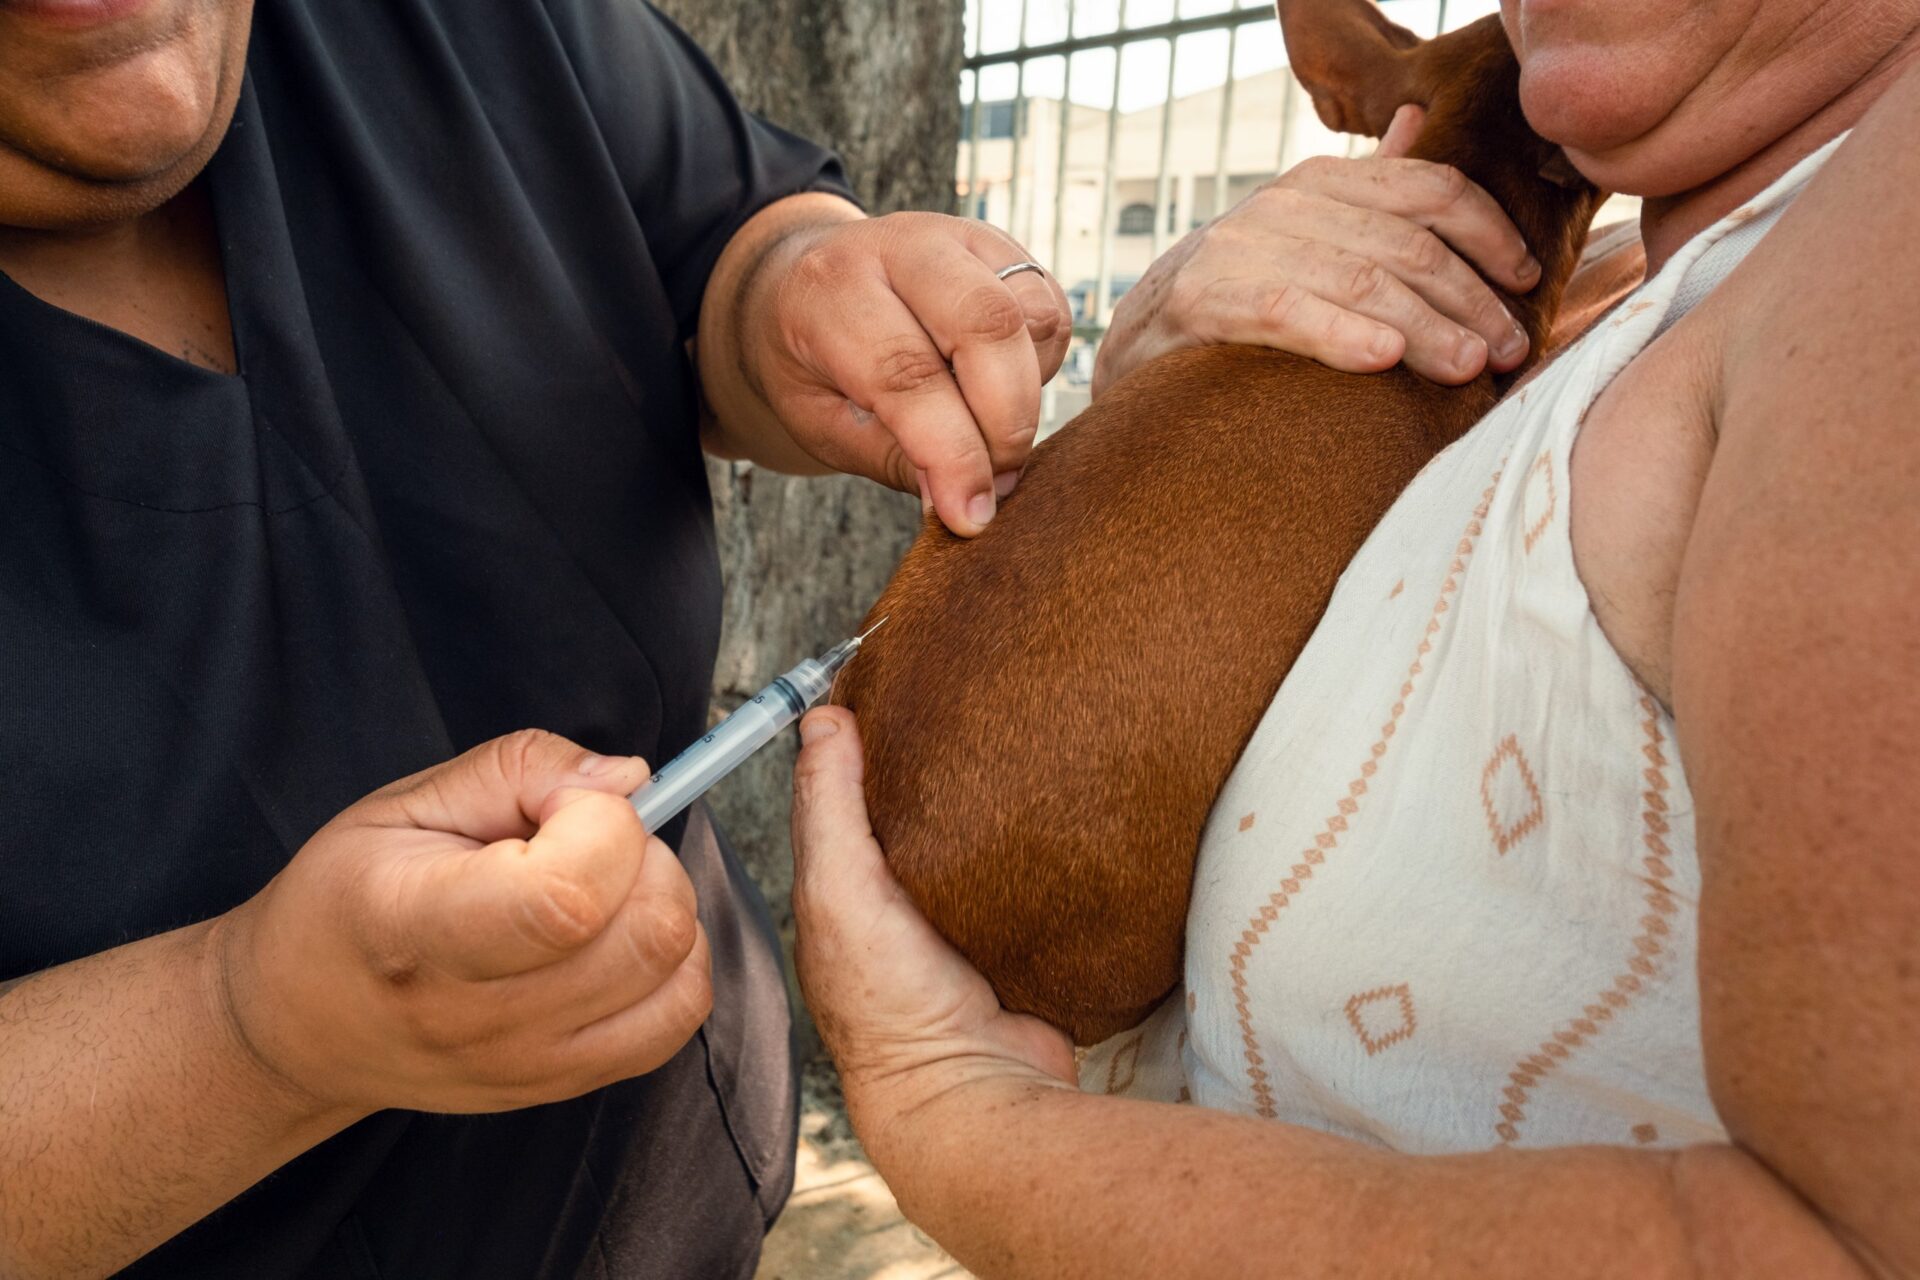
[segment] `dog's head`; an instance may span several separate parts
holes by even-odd
[[[1454,166],[1487,190],[1509,214],[1542,264],[1551,289],[1538,289],[1513,310],[1530,331],[1545,324],[1534,316],[1571,270],[1602,194],[1569,164],[1562,149],[1535,134],[1522,113],[1519,97],[1519,65],[1497,17],[1491,16],[1427,41],[1385,19],[1374,0],[1277,0],[1293,74],[1311,96],[1319,116],[1331,129],[1382,137],[1400,105],[1411,103],[1424,107],[1428,116],[1410,155]],[[1537,350],[1544,332],[1531,332]]]

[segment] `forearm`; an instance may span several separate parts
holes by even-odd
[[[776,470],[796,474],[824,474],[828,470],[795,444],[750,373],[745,348],[747,319],[757,285],[763,284],[769,262],[794,236],[817,227],[859,220],[866,215],[848,201],[826,193],[809,193],[778,201],[749,220],[727,245],[706,288],[694,356],[708,412],[702,435],[707,450],[719,457],[747,459]]]
[[[154,937],[41,973],[0,993],[0,1274],[12,1278],[103,1275],[120,1268],[231,1199],[268,1173],[358,1117],[321,1106],[259,1065],[229,1019],[217,955],[217,921]]]
[[[1727,1146],[1664,1154],[1594,1147],[1416,1159],[1310,1131],[1209,1111],[1088,1095],[1042,1084],[995,1080],[956,1087],[894,1118],[872,1115],[855,1096],[855,1119],[908,1214],[972,1269],[986,1277],[1299,1275],[1530,1277],[1548,1274],[1633,1277],[1857,1277],[1863,1274],[1820,1223],[1758,1164]]]

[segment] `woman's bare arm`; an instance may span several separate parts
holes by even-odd
[[[1695,795],[1703,877],[1700,958],[1707,1065],[1714,1099],[1735,1139],[1888,1273],[1920,1275],[1920,724],[1920,324],[1915,317],[1920,217],[1920,74],[1909,73],[1871,112],[1762,248],[1770,271],[1725,351],[1719,441],[1683,566],[1675,609],[1674,696],[1679,741]]]

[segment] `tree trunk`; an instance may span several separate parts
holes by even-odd
[[[962,6],[953,0],[659,0],[660,7],[702,44],[747,106],[775,123],[838,150],[865,205],[875,215],[906,209],[950,210],[960,121],[957,81],[962,55]],[[856,478],[796,479],[741,465],[708,460],[726,594],[724,624],[710,717],[716,721],[794,662],[845,637],[871,606],[920,525],[919,501]],[[789,734],[711,792],[710,803],[764,893],[791,950],[790,778],[798,737]],[[810,1024],[803,1024],[803,1053],[819,1050]]]

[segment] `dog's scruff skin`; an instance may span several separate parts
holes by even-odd
[[[1173,354],[1136,371],[1040,449],[998,518],[974,540],[959,540],[931,520],[869,618],[892,621],[842,679],[835,697],[859,716],[867,754],[866,795],[875,832],[898,879],[929,918],[991,982],[1007,1008],[1037,1015],[1091,1044],[1138,1023],[1179,980],[1193,862],[1211,805],[1329,600],[1341,572],[1398,494],[1436,453],[1467,430],[1527,368],[1449,389],[1399,368],[1381,375],[1346,375],[1294,355],[1247,347],[1210,347]],[[1427,123],[1411,155],[1452,166],[1484,187],[1508,212],[1542,266],[1541,282],[1528,295],[1499,294],[1540,353],[1601,196],[1524,123],[1518,100],[1518,65],[1494,17],[1426,43],[1385,20],[1369,0],[1281,0],[1292,66],[1329,126],[1379,136],[1403,102],[1427,106]]]

